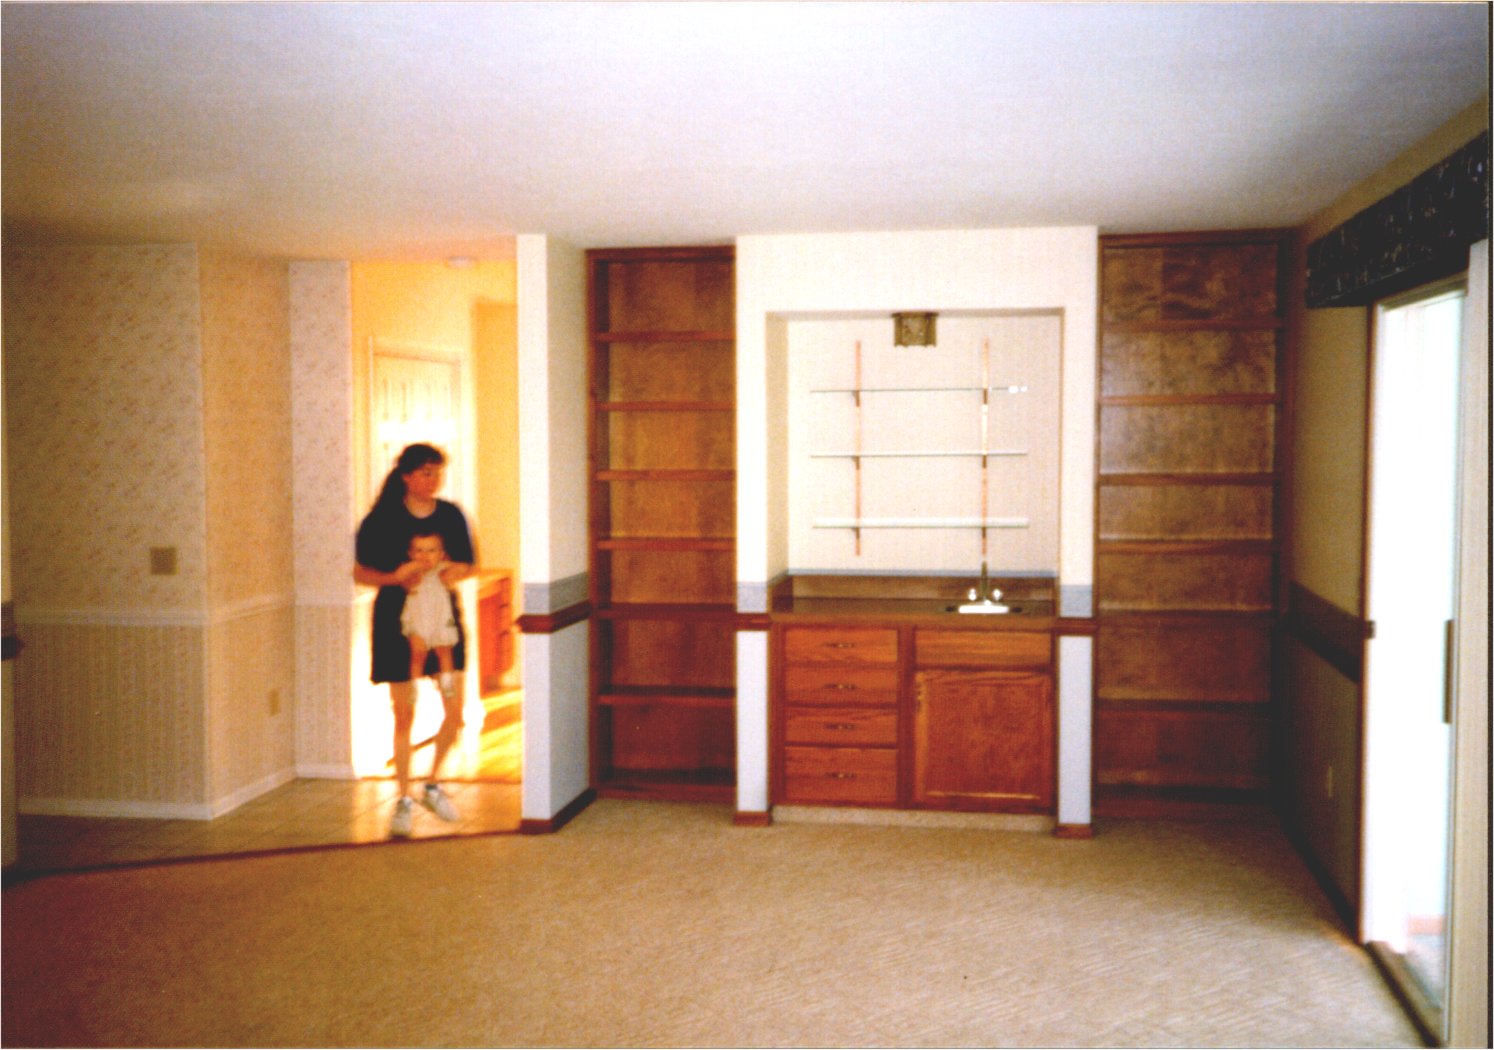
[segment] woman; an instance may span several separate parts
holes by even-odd
[[[394,754],[399,796],[390,822],[390,835],[404,838],[411,833],[414,800],[410,793],[410,755],[415,696],[410,647],[401,625],[401,613],[409,590],[418,584],[426,567],[408,557],[412,537],[418,532],[440,534],[449,562],[439,573],[448,589],[475,572],[476,554],[466,519],[456,504],[436,498],[444,477],[445,455],[429,444],[413,444],[405,448],[384,483],[378,498],[358,529],[354,582],[380,588],[374,605],[372,632],[372,682],[389,684],[394,717]],[[461,676],[465,661],[465,637],[456,600],[452,597],[459,638],[452,653],[455,682],[451,695],[443,695],[444,720],[435,738],[431,772],[419,801],[444,821],[456,821],[460,817],[438,781],[442,763],[463,726]],[[432,652],[422,672],[433,675],[439,670]]]

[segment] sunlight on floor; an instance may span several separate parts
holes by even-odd
[[[19,857],[12,872],[26,874],[323,847],[386,842],[391,807],[397,790],[390,769],[382,774],[355,780],[296,779],[212,821],[22,815],[19,819]],[[443,780],[462,818],[450,825],[417,805],[411,839],[515,832],[519,828],[522,799],[522,692],[516,689],[485,697],[450,756]],[[424,774],[421,756],[430,754],[428,744],[413,761],[416,775]],[[425,708],[435,708],[438,726],[440,704],[422,696]],[[417,741],[424,739],[417,720]]]

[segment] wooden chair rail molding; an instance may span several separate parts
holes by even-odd
[[[1355,684],[1362,683],[1364,641],[1371,635],[1371,623],[1344,611],[1300,584],[1292,581],[1289,588],[1288,609],[1281,622],[1287,634],[1309,648]]]
[[[526,634],[548,634],[555,633],[590,617],[593,611],[590,601],[584,601],[552,612],[541,614],[525,614],[518,617],[516,624],[520,632]]]

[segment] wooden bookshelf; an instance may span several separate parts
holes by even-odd
[[[735,402],[734,250],[713,248],[613,249],[588,251],[589,315],[590,582],[594,615],[591,648],[592,777],[599,794],[617,797],[731,800],[735,776]]]
[[[1153,791],[1161,808],[1182,801],[1264,795],[1270,780],[1271,636],[1279,586],[1279,526],[1283,490],[1284,328],[1280,288],[1286,244],[1278,231],[1102,238],[1096,517],[1095,601],[1097,618],[1094,756],[1097,809],[1103,813],[1112,797],[1134,812],[1139,796]]]

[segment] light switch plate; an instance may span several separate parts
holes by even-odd
[[[151,547],[150,552],[150,570],[152,575],[159,575],[168,576],[175,575],[177,571],[177,551],[175,547]]]

